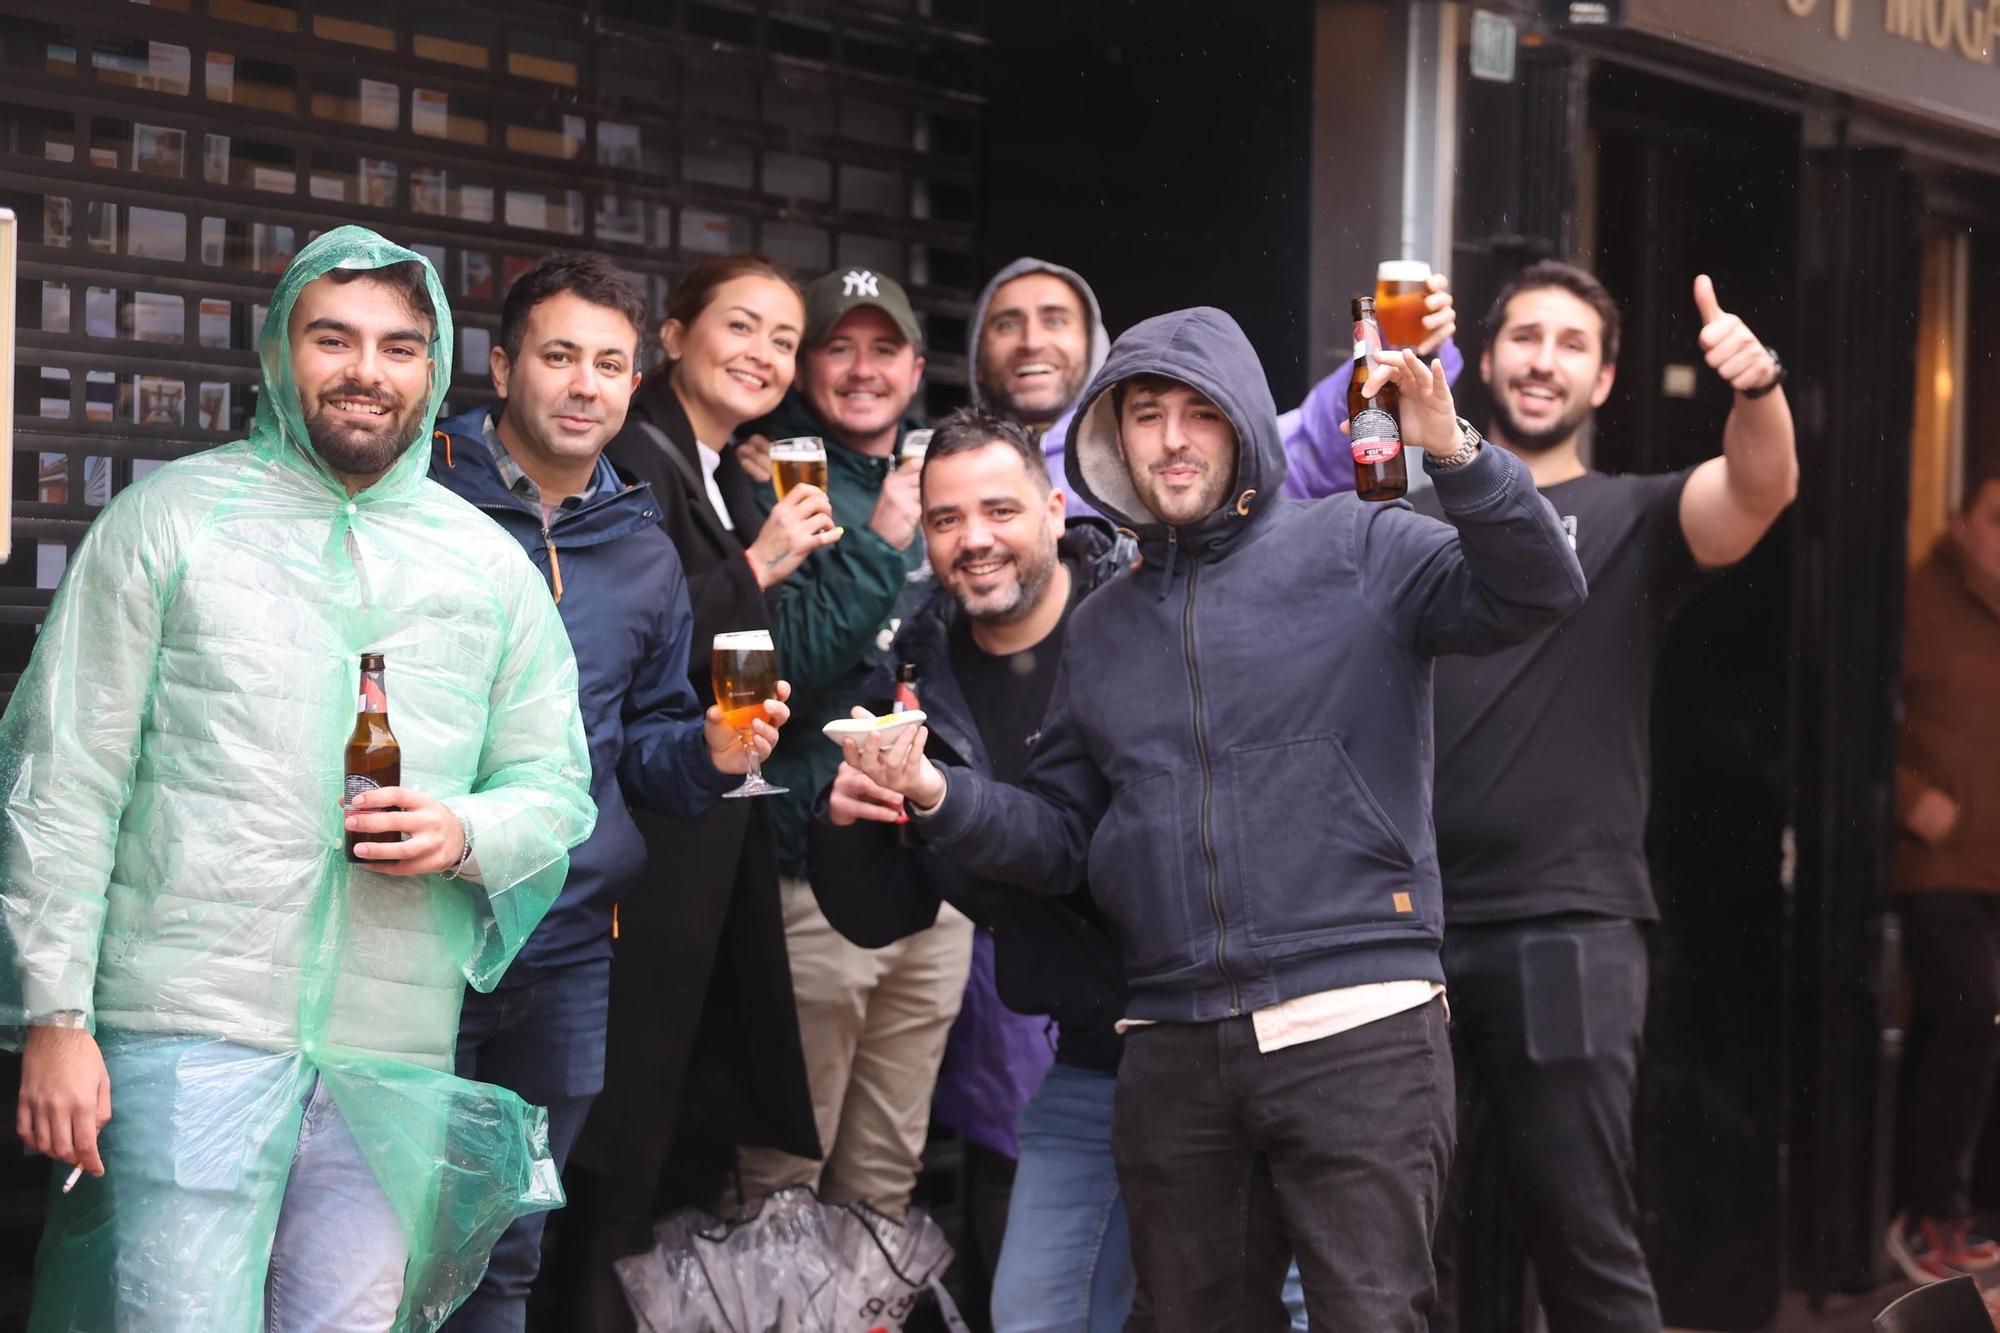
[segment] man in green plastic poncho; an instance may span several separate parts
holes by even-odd
[[[453,334],[443,289],[423,258],[358,227],[340,227],[306,246],[276,288],[260,340],[263,386],[250,438],[170,464],[118,495],[77,549],[0,729],[0,1037],[24,1050],[18,1130],[31,1147],[89,1172],[71,1194],[52,1185],[32,1330],[433,1330],[476,1283],[493,1240],[516,1215],[560,1202],[539,1109],[450,1072],[463,983],[490,989],[563,884],[568,852],[594,824],[574,660],[547,590],[511,536],[426,478],[433,421],[449,380]],[[365,795],[376,811],[343,817],[343,760],[362,650],[384,653],[404,784]],[[344,860],[343,829],[350,817],[372,834],[400,831],[365,868]]]

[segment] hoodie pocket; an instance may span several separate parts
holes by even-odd
[[[1325,734],[1237,749],[1229,754],[1233,791],[1236,870],[1251,939],[1270,944],[1311,936],[1342,927],[1421,919],[1408,896],[1414,876],[1414,857],[1335,735]]]
[[[1129,979],[1139,981],[1179,971],[1192,964],[1196,942],[1184,882],[1181,829],[1183,825],[1176,774],[1165,770],[1121,787],[1115,794],[1092,839],[1089,861],[1090,890],[1118,935]]]

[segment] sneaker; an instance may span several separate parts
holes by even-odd
[[[1891,1223],[1885,1242],[1888,1254],[1911,1281],[1924,1284],[1972,1273],[2000,1261],[2000,1247],[1987,1238],[1971,1236],[1962,1223],[1952,1223],[1900,1214]],[[1992,1249],[1994,1257],[1985,1260],[1983,1247]]]

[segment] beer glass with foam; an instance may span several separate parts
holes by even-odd
[[[738,787],[722,794],[726,798],[740,798],[783,793],[787,790],[764,781],[752,742],[752,723],[765,715],[764,703],[777,698],[778,668],[773,640],[768,630],[719,633],[712,642],[712,682],[715,701],[751,756],[745,781]]]
[[[1429,294],[1430,265],[1423,260],[1390,260],[1378,264],[1375,306],[1383,341],[1390,348],[1414,348],[1423,342],[1428,332],[1422,321],[1428,313],[1425,303]]]
[[[772,444],[770,452],[774,490],[781,501],[789,490],[799,485],[810,484],[825,492],[828,485],[828,462],[824,441],[817,437],[796,437],[776,441]]]

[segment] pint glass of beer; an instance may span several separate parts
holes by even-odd
[[[773,641],[767,630],[720,633],[713,639],[712,680],[715,701],[752,756],[745,781],[738,787],[723,794],[726,799],[783,793],[788,789],[772,785],[763,780],[752,742],[752,722],[765,715],[764,702],[777,698],[778,669]]]
[[[1415,347],[1423,342],[1428,332],[1422,321],[1428,313],[1425,303],[1429,294],[1428,283],[1431,273],[1428,262],[1419,260],[1382,261],[1378,266],[1375,304],[1381,335],[1389,348]]]
[[[926,456],[930,442],[935,432],[930,429],[917,429],[906,432],[898,451],[899,463],[914,460],[921,463]]]
[[[809,484],[825,491],[828,485],[828,466],[826,449],[823,440],[817,437],[794,437],[773,442],[770,452],[774,490],[781,501],[789,490],[799,485]]]

